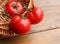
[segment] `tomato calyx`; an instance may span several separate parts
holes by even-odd
[[[28,5],[25,5],[24,7],[25,11],[32,12],[34,9],[34,5],[33,8],[29,9],[31,8],[28,8]]]
[[[17,5],[15,4],[12,5],[13,8],[17,8]]]
[[[12,17],[11,16],[7,14],[5,10],[3,10],[2,13],[3,17],[6,16],[10,18],[11,20]]]

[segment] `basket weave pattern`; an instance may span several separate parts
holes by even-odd
[[[5,6],[6,2],[10,1],[8,0],[0,0],[0,39],[4,38],[8,38],[18,36],[18,34],[15,34],[13,31],[9,30],[9,21],[10,19],[6,16],[3,17],[2,14],[2,9],[4,9],[4,4]],[[23,6],[26,5],[30,4],[29,3],[29,0],[16,0],[14,1],[19,1]]]

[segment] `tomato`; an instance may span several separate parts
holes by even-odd
[[[16,14],[22,14],[23,12],[22,8],[24,7],[18,2],[10,1],[6,3],[5,7],[6,9],[6,13],[9,14],[11,15],[9,16],[14,16]]]
[[[28,12],[27,15],[28,13],[28,18],[31,22],[32,24],[36,24],[40,22],[41,22],[41,21],[43,18],[43,11],[39,8],[35,6],[32,12]]]
[[[21,18],[21,17],[17,15],[15,16],[14,16],[10,22],[10,28],[17,34],[25,34],[30,30],[31,22],[30,23],[29,19],[25,18]]]

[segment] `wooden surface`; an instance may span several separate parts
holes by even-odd
[[[31,27],[32,32],[37,32],[37,33],[27,34],[27,35],[23,35],[24,36],[16,37],[16,38],[7,39],[8,40],[4,39],[4,40],[0,40],[0,44],[60,44],[60,0],[34,0],[36,5],[38,6],[39,8],[42,8],[43,11],[44,11],[44,18],[42,22],[36,25],[33,25]],[[41,30],[48,30],[48,31],[42,31],[42,32],[40,32]],[[52,30],[49,30],[49,29],[52,29]],[[55,29],[54,31],[53,29]],[[59,28],[59,29],[58,29]],[[39,32],[38,32],[39,31]]]

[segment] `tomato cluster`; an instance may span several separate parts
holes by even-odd
[[[25,34],[30,30],[31,24],[36,24],[40,22],[41,22],[41,21],[43,18],[43,11],[39,8],[36,6],[35,5],[32,11],[29,11],[23,16],[24,11],[27,11],[26,8],[23,7],[21,3],[13,1],[9,1],[11,2],[7,2],[5,6],[7,15],[11,16],[12,18],[10,22],[10,26],[9,24],[10,29],[12,29],[15,33],[20,34]],[[27,17],[26,18],[26,16],[27,16]]]

